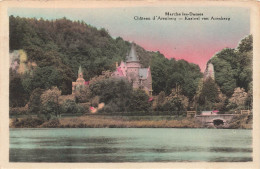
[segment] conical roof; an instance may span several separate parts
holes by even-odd
[[[83,73],[82,70],[81,64],[78,71],[78,74]]]
[[[135,45],[136,44],[132,43],[130,51],[128,55],[127,54],[126,62],[139,62],[139,61],[136,51]]]

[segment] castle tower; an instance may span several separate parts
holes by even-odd
[[[129,81],[133,83],[133,88],[138,88],[139,86],[139,70],[141,67],[139,59],[136,52],[136,48],[134,43],[133,42],[129,53],[126,58],[126,64],[127,70],[126,74]]]
[[[74,94],[77,89],[79,89],[83,88],[84,84],[85,86],[85,81],[83,77],[83,73],[82,68],[80,65],[78,72],[78,77],[76,81],[77,82],[72,82],[72,94]]]

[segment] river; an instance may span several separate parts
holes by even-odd
[[[9,155],[10,162],[195,162],[237,162],[252,161],[252,130],[228,129],[187,129],[165,128],[65,128],[51,129],[10,129],[10,148]]]

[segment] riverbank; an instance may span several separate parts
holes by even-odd
[[[119,116],[97,115],[86,115],[84,116],[75,116],[58,118],[52,119],[47,121],[42,118],[28,116],[28,117],[10,119],[10,128],[215,128],[238,129],[252,129],[252,115],[237,115],[230,121],[228,125],[222,126],[208,126],[202,123],[195,118],[180,117],[172,116]]]
[[[10,128],[200,128],[204,127],[200,122],[195,119],[187,118],[183,118],[174,120],[174,119],[169,117],[161,118],[145,117],[147,118],[139,118],[119,116],[105,116],[99,115],[101,116],[87,116],[71,117],[67,117],[58,119],[54,119],[44,122],[40,120],[42,119],[36,118],[28,118],[14,119],[10,119]]]

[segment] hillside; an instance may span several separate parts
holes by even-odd
[[[81,21],[71,21],[65,18],[50,21],[41,19],[39,20],[32,18],[23,18],[10,16],[10,55],[11,59],[10,72],[10,106],[14,107],[23,106],[27,103],[33,91],[37,89],[49,89],[53,86],[57,86],[61,91],[63,95],[71,94],[71,82],[76,80],[78,67],[82,66],[85,80],[89,80],[107,70],[113,71],[115,68],[115,63],[125,59],[126,54],[130,47],[130,42],[124,40],[120,37],[113,39],[104,28],[99,30],[96,28]],[[137,45],[137,52],[140,58],[141,64],[145,67],[151,66],[153,82],[153,91],[156,96],[162,91],[169,95],[176,86],[182,84],[182,93],[190,99],[192,99],[196,91],[199,80],[202,76],[199,66],[194,64],[189,63],[183,60],[176,61],[175,59],[168,60],[160,52],[151,52],[147,51],[141,47]]]

